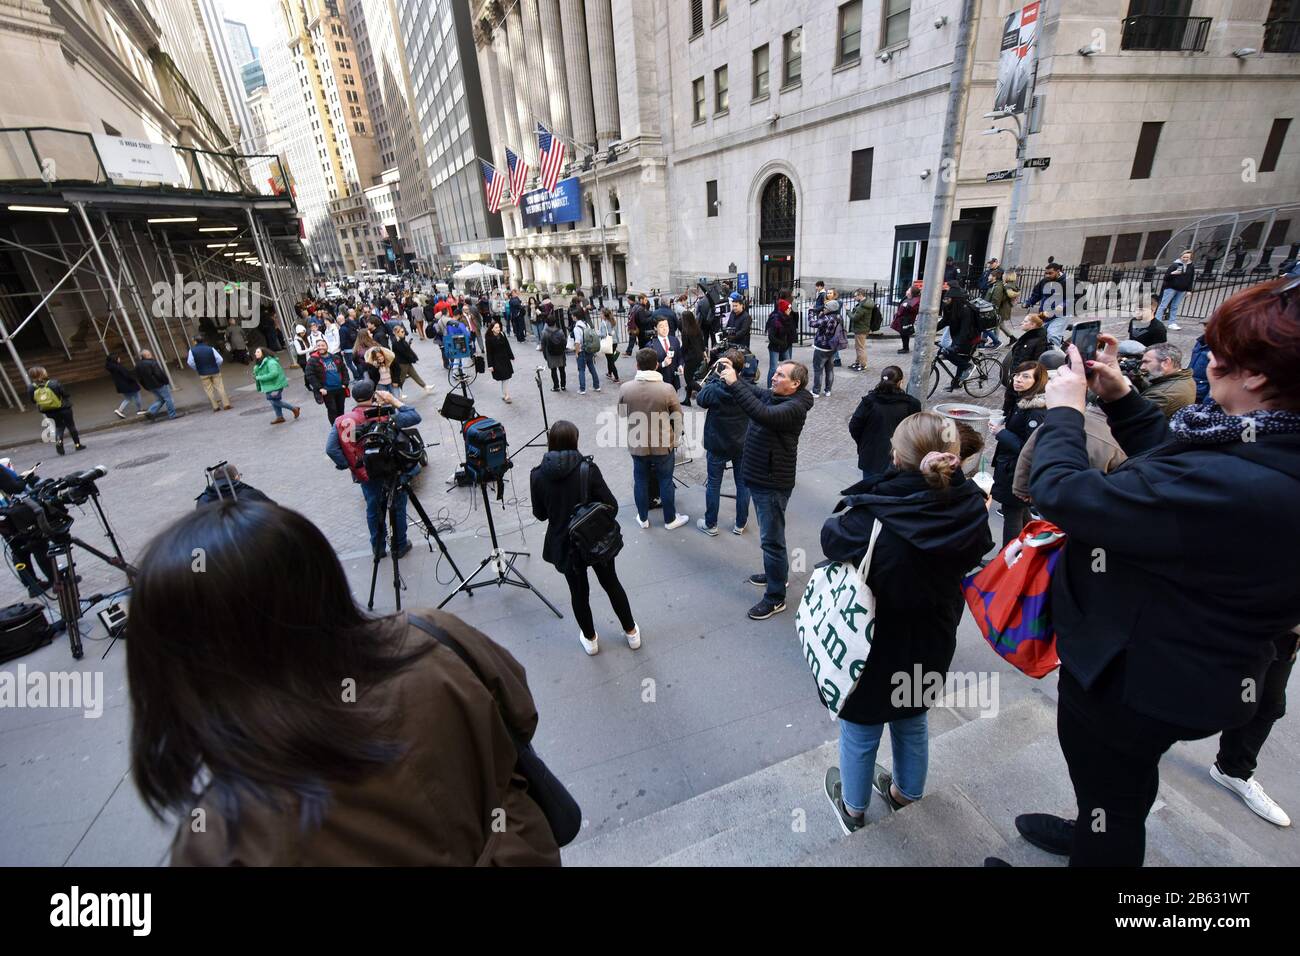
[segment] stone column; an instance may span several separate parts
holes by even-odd
[[[528,67],[528,85],[529,101],[532,117],[527,127],[530,133],[535,133],[536,123],[540,120],[549,130],[552,126],[549,97],[546,86],[546,76],[544,52],[537,0],[517,0],[518,6],[522,8],[525,53]]]
[[[585,0],[587,36],[590,53],[590,65],[596,134],[601,149],[620,138],[620,109],[618,97],[618,79],[615,64],[613,19],[610,0]]]
[[[546,81],[551,116],[555,124],[553,131],[558,133],[565,140],[573,140],[573,130],[570,118],[568,99],[568,80],[565,59],[565,39],[561,25],[559,0],[539,0],[539,10],[541,15]]]
[[[515,3],[511,8],[506,22],[509,51],[509,66],[518,81],[515,85],[516,99],[521,146],[525,151],[525,156],[531,168],[536,171],[538,164],[538,155],[534,131],[535,125],[531,118],[531,107],[528,92],[530,77],[525,49],[524,28],[519,4]]]
[[[580,145],[595,145],[596,139],[589,56],[583,0],[559,0],[565,48],[569,60],[567,72],[569,105],[574,139]]]
[[[506,23],[502,22],[494,31],[492,39],[492,52],[493,58],[490,66],[493,78],[500,81],[501,107],[504,116],[504,123],[501,127],[508,146],[521,157],[525,155],[526,144],[520,132],[516,87],[510,61],[510,55],[506,31]]]
[[[480,81],[483,88],[484,102],[488,128],[491,154],[488,158],[491,163],[504,169],[504,153],[500,128],[502,108],[495,58],[487,43],[480,43],[476,36],[476,52]]]
[[[643,138],[658,138],[660,132],[659,117],[660,86],[656,44],[646,40],[655,36],[658,13],[653,5],[634,0],[611,0],[615,61],[618,65],[616,84],[618,102],[620,138],[627,143]]]

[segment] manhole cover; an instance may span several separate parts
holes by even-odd
[[[115,469],[128,469],[140,467],[161,461],[169,457],[169,453],[157,453],[133,459],[116,465]]]

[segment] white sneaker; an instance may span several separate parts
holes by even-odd
[[[590,641],[586,639],[580,630],[579,638],[583,648],[587,655],[594,656],[598,653],[598,635]]]
[[[114,409],[113,412],[119,419],[125,419],[124,413],[119,409]]]
[[[814,391],[810,393],[812,398],[815,400],[819,397],[818,393]]]
[[[734,526],[731,530],[734,535],[743,535],[745,532],[747,526]]]
[[[637,522],[639,526],[643,529],[649,529],[650,524],[648,519],[644,520],[637,516]]]
[[[1172,322],[1165,325],[1168,330],[1178,331],[1181,327],[1177,323]]]
[[[689,520],[689,516],[685,514],[678,514],[676,518],[670,523],[666,523],[664,527],[667,530],[674,530],[686,524]]]
[[[1216,763],[1211,765],[1210,776],[1216,782],[1237,794],[1253,812],[1274,825],[1281,827],[1291,826],[1291,818],[1267,794],[1254,777],[1244,781],[1221,772]]]
[[[635,650],[640,648],[641,644],[641,638],[639,629],[639,625],[634,625],[634,632],[624,635],[626,636],[629,648]]]

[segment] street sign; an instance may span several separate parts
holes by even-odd
[[[1015,178],[1016,170],[1012,169],[996,171],[986,174],[986,183],[1002,181]]]
[[[749,278],[747,272],[742,272],[738,274],[737,285],[738,291],[747,291],[749,287]]]
[[[1035,158],[1028,158],[1023,161],[1023,168],[1047,169],[1050,165],[1050,157],[1039,157]]]

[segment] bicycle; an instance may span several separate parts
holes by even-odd
[[[996,355],[985,353],[977,349],[973,354],[959,383],[972,398],[983,398],[992,395],[1003,385],[1003,364]],[[956,355],[951,349],[939,348],[931,367],[930,382],[927,398],[932,397],[937,390],[944,372],[950,381],[957,374]]]

